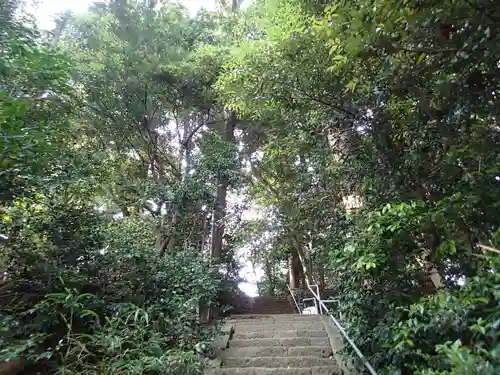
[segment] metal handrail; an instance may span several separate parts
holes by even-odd
[[[296,299],[289,285],[287,283],[287,287],[292,297],[296,307],[299,314],[303,313],[302,312]]]
[[[377,373],[364,356],[360,350],[352,340],[349,336],[345,330],[340,324],[333,316],[329,310],[326,306],[324,302],[334,302],[335,300],[322,301],[320,297],[319,286],[317,285],[309,285],[309,282],[306,283],[310,291],[313,295],[317,303],[320,307],[319,313],[321,314],[324,308],[327,315],[329,315],[335,325],[350,345],[354,350],[365,366],[371,375],[377,375]],[[314,291],[312,287],[315,287],[316,291]]]

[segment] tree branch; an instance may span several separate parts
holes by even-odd
[[[295,90],[299,92],[304,95],[311,100],[316,102],[334,109],[349,116],[353,118],[354,118],[358,117],[354,113],[340,106],[327,102],[320,98],[318,98],[308,93],[304,90],[294,86],[290,85],[287,86],[293,90]]]
[[[208,125],[206,126],[211,125],[219,123],[221,123],[224,121],[214,121],[216,120],[208,122],[202,122],[195,127],[190,133],[181,143],[181,144],[184,148],[188,148],[187,147],[192,138],[203,126]]]

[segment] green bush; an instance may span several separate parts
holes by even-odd
[[[460,238],[461,232],[448,223],[439,202],[433,205],[414,202],[386,205],[381,209],[364,213],[352,229],[355,234],[342,250],[332,251],[332,264],[338,272],[336,282],[339,286],[340,312],[352,338],[380,372],[384,374],[454,375],[471,374],[493,374],[499,372],[498,361],[500,357],[500,275],[497,271],[500,265],[498,256],[481,254],[478,247],[473,248]],[[428,276],[430,268],[420,250],[425,248],[425,237],[420,234],[428,232],[433,225],[439,237],[440,244],[436,249],[431,265],[439,264],[447,266],[440,270],[442,277],[440,289],[436,289]],[[351,348],[347,347],[347,352],[354,356]]]
[[[129,240],[151,229],[150,221],[135,218],[110,221],[92,211],[43,210],[40,206],[37,215],[24,216],[22,229],[17,229],[17,241],[10,242],[7,248],[10,279],[6,289],[9,298],[3,302],[1,352],[1,360],[25,359],[30,363],[40,363],[62,374],[193,374],[199,372],[201,364],[196,361],[193,350],[196,343],[212,338],[216,327],[208,328],[200,320],[198,310],[200,303],[213,305],[219,296],[220,278],[198,251],[178,250],[159,258],[157,250],[145,242]]]
[[[476,276],[466,280],[466,285],[463,289],[450,293],[442,293],[425,298],[403,311],[407,318],[393,325],[393,334],[390,352],[393,357],[391,365],[393,373],[397,369],[410,369],[417,374],[437,375],[496,374],[500,373],[500,365],[498,361],[500,357],[500,275],[496,271],[500,263],[497,259],[492,259],[492,267],[488,267]]]

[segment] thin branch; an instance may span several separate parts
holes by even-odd
[[[98,114],[103,116],[109,119],[115,123],[115,124],[119,124],[116,118],[111,114],[106,112],[101,109],[97,108],[90,104],[88,104],[88,107]],[[125,135],[123,135],[124,140],[126,141],[133,150],[139,157],[144,164],[146,164],[146,161],[141,154],[133,144],[131,140]],[[104,109],[107,111],[106,107]]]
[[[223,123],[223,121],[214,121],[216,120],[208,122],[203,122],[199,124],[195,127],[181,144],[184,148],[187,148],[187,146],[191,140],[194,135],[204,126],[212,125],[215,124],[219,123]]]
[[[94,106],[90,103],[87,103],[87,107],[91,109],[96,113],[99,115],[103,116],[111,120],[115,123],[117,123],[117,121],[112,114],[106,112],[101,109],[103,108],[99,108]],[[107,111],[107,110],[105,107],[104,109]]]
[[[459,48],[438,49],[432,48],[421,48],[415,49],[400,47],[396,49],[398,49],[403,51],[412,53],[429,54],[434,54],[450,52],[456,52],[460,50]]]
[[[304,95],[311,100],[316,102],[334,109],[349,116],[353,118],[354,118],[358,117],[354,113],[340,106],[327,102],[320,98],[318,98],[297,87],[290,85],[288,85],[288,87],[299,92]]]
[[[125,135],[124,136],[125,141],[130,145],[130,146],[133,150],[138,156],[143,164],[148,164],[147,162],[141,154],[133,144],[131,140]]]
[[[139,130],[138,132],[141,138],[145,145],[148,155],[148,157],[151,161],[150,145],[151,147],[151,131],[148,126],[145,126],[149,140],[145,135],[143,131]],[[112,114],[108,113],[106,108],[102,109],[94,106],[89,103],[88,102],[87,106],[99,115],[103,116],[111,120],[116,124],[119,124],[115,117]],[[171,161],[169,157],[165,155],[163,155],[166,162],[173,169],[175,177],[180,177],[180,173],[175,164]],[[142,162],[146,164],[146,162],[128,138],[124,137],[125,139],[139,156]]]
[[[181,174],[179,170],[175,164],[165,152],[161,152],[160,150],[159,154],[160,156],[172,169],[175,177],[179,179],[181,176]]]
[[[478,246],[482,248],[484,250],[499,254],[500,254],[500,250],[494,248],[486,245],[478,244]]]
[[[203,122],[199,124],[190,132],[190,133],[181,143],[181,145],[184,147],[182,148],[187,148],[192,138],[205,124],[207,123]]]

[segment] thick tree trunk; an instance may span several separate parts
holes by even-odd
[[[66,12],[58,17],[55,21],[55,28],[54,28],[52,40],[51,45],[52,48],[56,48],[58,46],[62,34],[65,30],[71,17],[71,13],[67,11]]]
[[[300,271],[300,287],[304,290],[308,290],[308,289],[305,276],[303,271],[303,269],[301,273]]]
[[[288,257],[288,284],[291,289],[294,289],[296,286],[296,276],[294,272],[293,265],[293,254],[290,254]]]
[[[311,277],[311,276],[308,271],[307,266],[308,264],[303,251],[300,245],[298,244],[296,249],[300,263],[302,272],[303,281],[303,285],[306,290],[309,283],[309,285],[313,284]]]
[[[214,210],[212,230],[212,238],[211,255],[214,263],[219,265],[222,254],[224,228],[225,230],[224,222],[224,218],[226,214],[228,181],[225,175],[220,175],[217,191],[217,197]],[[234,143],[234,132],[236,124],[236,111],[231,111],[225,125],[224,134],[224,138],[227,142]]]
[[[171,232],[170,239],[168,244],[167,249],[170,253],[175,248],[177,241],[177,235],[176,231],[177,221],[177,213],[173,212],[170,218],[170,224]]]
[[[171,252],[174,248],[176,244],[176,234],[175,232],[177,215],[173,212],[169,212],[162,218],[162,222],[159,224],[158,231],[159,231],[156,243],[156,247],[158,248],[160,257],[164,255],[166,251],[167,252]],[[168,234],[166,235],[161,233],[161,230],[163,227],[168,228]]]
[[[295,289],[299,288],[300,267],[300,263],[297,252],[293,250],[289,257],[289,285],[291,289]]]

